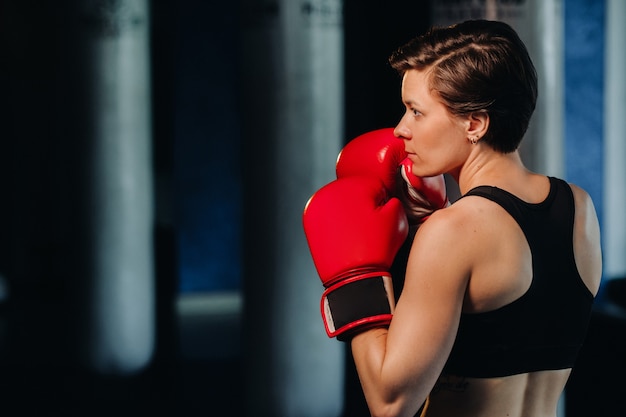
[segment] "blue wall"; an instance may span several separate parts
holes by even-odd
[[[605,2],[601,0],[566,0],[564,4],[565,8],[565,156],[566,179],[580,186],[588,191],[593,200],[602,226],[603,202],[603,116]]]

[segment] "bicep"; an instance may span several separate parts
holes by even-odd
[[[408,261],[404,288],[399,300],[389,332],[389,346],[396,349],[400,358],[413,356],[408,371],[421,376],[420,384],[428,385],[428,391],[436,381],[446,361],[455,339],[467,284],[468,268],[465,258],[459,251],[459,246],[445,228],[436,227],[431,229],[424,228],[416,237]],[[389,352],[394,355],[394,349]]]
[[[361,377],[366,396],[374,396],[381,391],[387,393],[388,398],[413,403],[419,407],[434,385],[445,363],[455,338],[467,283],[467,271],[466,258],[459,250],[447,227],[443,227],[437,219],[431,218],[416,234],[408,261],[404,286],[383,346],[379,349],[380,368],[376,368],[375,377],[371,379],[367,377],[368,370]],[[366,364],[368,356],[364,354],[371,346],[356,346],[362,354],[362,364],[357,363],[357,369],[366,370],[371,364]]]

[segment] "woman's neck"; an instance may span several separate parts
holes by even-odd
[[[505,183],[510,181],[514,178],[520,178],[530,174],[522,162],[518,151],[505,154],[494,150],[484,145],[482,149],[477,149],[468,159],[461,169],[460,168],[456,177],[454,173],[451,173],[458,183],[461,194],[464,194],[476,186],[483,185],[501,186]]]

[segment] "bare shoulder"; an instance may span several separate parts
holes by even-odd
[[[580,212],[584,212],[586,216],[592,215],[590,216],[596,217],[596,214],[593,202],[590,196],[584,189],[577,185],[573,183],[568,183],[573,193],[575,202],[576,210]]]
[[[498,206],[491,201],[485,198],[477,196],[466,196],[456,201],[452,204],[444,209],[436,211],[432,214],[424,226],[441,228],[450,227],[469,227],[482,219],[487,212]]]
[[[444,234],[449,231],[457,239],[461,236],[467,236],[468,231],[472,234],[476,233],[484,229],[485,224],[493,224],[494,220],[498,221],[500,218],[505,217],[505,212],[499,205],[488,199],[478,196],[467,196],[458,200],[453,204],[446,208],[435,212],[421,228],[429,233]]]
[[[454,262],[459,266],[470,267],[476,259],[477,252],[484,251],[485,246],[490,244],[492,236],[491,230],[498,227],[506,215],[502,208],[489,200],[481,197],[469,196],[457,201],[449,207],[436,211],[419,229],[415,237],[413,248],[416,256],[427,256],[430,260],[441,258],[440,262]]]
[[[599,223],[593,201],[588,193],[580,187],[574,184],[570,183],[570,187],[574,196],[575,210],[575,232],[579,232],[586,239],[588,239],[590,244],[600,246],[600,238]]]
[[[589,194],[582,188],[574,184],[570,183],[574,198],[575,208],[574,233],[574,252],[577,267],[582,278],[586,285],[593,294],[597,293],[600,283],[602,270],[601,240],[599,223],[593,202]]]
[[[472,258],[471,245],[465,243],[470,241],[467,236],[469,231],[475,228],[472,219],[471,213],[465,210],[460,210],[456,203],[448,207],[434,212],[419,228],[412,243],[407,272],[407,278],[409,282],[414,277],[424,276],[427,281],[434,274],[439,277],[438,282],[442,283],[445,277],[456,281],[467,276]]]

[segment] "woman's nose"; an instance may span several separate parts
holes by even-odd
[[[394,136],[400,139],[410,139],[410,130],[405,127],[402,122],[401,120],[396,126],[394,129]]]

